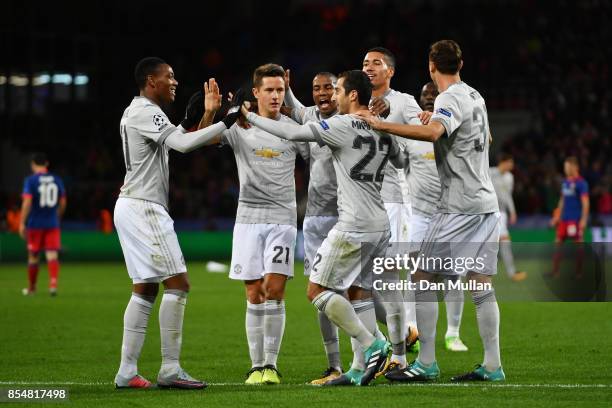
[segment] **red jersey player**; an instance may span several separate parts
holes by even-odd
[[[555,241],[558,246],[566,240],[570,239],[577,243],[583,243],[583,234],[587,224],[590,204],[589,199],[589,190],[587,182],[579,175],[579,164],[576,157],[570,156],[564,161],[564,170],[566,177],[562,184],[561,196],[558,207],[551,221],[551,225],[557,227]],[[559,277],[559,265],[561,258],[561,251],[558,249],[554,257],[552,276]],[[579,247],[577,257],[576,273],[578,277],[582,276],[582,271],[583,249]]]
[[[23,289],[23,295],[35,293],[38,272],[39,254],[41,250],[45,250],[50,279],[49,290],[51,295],[55,296],[57,292],[57,281],[59,270],[58,252],[60,248],[60,236],[59,221],[66,208],[66,195],[62,180],[57,176],[48,172],[48,161],[45,153],[36,153],[32,156],[31,167],[33,174],[25,179],[24,185],[19,232],[22,237],[26,239],[28,252],[28,271],[29,287]]]

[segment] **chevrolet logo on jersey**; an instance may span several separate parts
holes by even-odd
[[[257,149],[253,149],[256,156],[269,159],[274,158],[279,156],[283,153],[282,152],[274,149],[268,148],[261,148]]]
[[[429,153],[424,153],[422,156],[423,159],[428,160],[435,160],[435,156],[434,152],[427,152]]]

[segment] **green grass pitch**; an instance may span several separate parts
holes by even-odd
[[[287,323],[279,363],[284,383],[279,386],[242,386],[249,362],[244,329],[244,291],[241,283],[229,280],[225,274],[208,273],[201,262],[188,264],[192,287],[185,315],[182,364],[194,376],[210,383],[205,391],[151,390],[114,390],[112,383],[119,362],[123,311],[130,294],[130,284],[124,266],[118,263],[64,263],[61,270],[59,296],[51,299],[44,289],[47,285],[46,268],[41,268],[38,293],[30,298],[20,295],[26,280],[25,265],[0,264],[0,388],[56,387],[69,389],[71,406],[95,407],[242,406],[256,407],[305,406],[429,406],[544,406],[610,406],[612,402],[612,303],[555,303],[511,302],[501,303],[501,354],[508,382],[501,385],[479,384],[458,387],[447,381],[451,376],[465,371],[481,360],[482,353],[471,301],[466,302],[461,336],[470,349],[466,354],[444,351],[442,339],[445,329],[444,309],[441,305],[438,329],[437,356],[443,379],[436,384],[390,386],[380,379],[371,387],[334,389],[313,387],[304,384],[327,368],[313,307],[305,297],[306,280],[301,273],[302,265],[296,265],[296,278],[287,284]],[[149,329],[139,364],[140,373],[154,381],[160,364],[160,347],[157,317],[155,312],[149,323]],[[350,365],[350,342],[342,334],[342,350],[345,367]],[[506,279],[501,273],[496,279]]]

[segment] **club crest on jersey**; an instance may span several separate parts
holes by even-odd
[[[444,115],[450,118],[452,116],[451,112],[443,108],[438,108],[435,113]]]
[[[156,127],[157,127],[158,131],[160,131],[165,127],[168,125],[164,116],[159,114],[155,114],[153,117],[153,122]]]
[[[255,155],[259,157],[271,159],[271,158],[275,158],[281,155],[282,151],[270,148],[262,148],[264,147],[257,149],[253,149]]]
[[[321,127],[325,130],[329,130],[330,127],[329,126],[325,120],[321,120],[319,123]]]

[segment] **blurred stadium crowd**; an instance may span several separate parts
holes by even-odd
[[[428,80],[426,68],[427,46],[440,38],[453,38],[461,44],[467,63],[462,72],[463,79],[482,92],[490,113],[520,111],[527,120],[515,134],[502,140],[494,150],[512,153],[515,159],[515,199],[519,214],[550,214],[558,202],[564,158],[571,154],[580,158],[582,174],[591,186],[591,207],[595,222],[599,214],[612,214],[612,173],[610,64],[612,49],[609,45],[612,1],[558,1],[553,4],[528,0],[482,1],[365,1],[233,2],[231,19],[222,3],[177,8],[169,21],[164,15],[165,2],[149,1],[146,14],[141,2],[93,2],[86,19],[78,18],[79,9],[62,10],[57,4],[25,4],[9,0],[6,13],[17,17],[0,26],[6,59],[0,63],[0,106],[2,150],[24,154],[40,149],[49,153],[52,170],[64,178],[68,193],[67,220],[95,222],[103,209],[112,210],[124,173],[118,125],[121,114],[137,90],[132,78],[133,65],[144,55],[161,56],[173,66],[179,82],[179,94],[170,117],[178,121],[188,98],[208,76],[217,78],[224,93],[241,85],[249,87],[251,71],[261,63],[273,61],[291,69],[293,89],[306,105],[311,101],[310,80],[316,72],[359,68],[366,48],[383,45],[397,54],[397,67],[392,88],[415,95]],[[200,229],[223,229],[231,227],[238,196],[237,172],[230,148],[205,148],[187,155],[171,155],[171,213],[180,229],[181,220]],[[20,190],[0,186],[0,212],[4,213],[19,206]],[[308,178],[307,167],[302,162],[295,171],[298,200],[303,206]],[[2,180],[26,175],[21,171],[3,175]],[[73,80],[63,80],[56,74],[66,72]],[[77,74],[88,80],[77,83]]]

